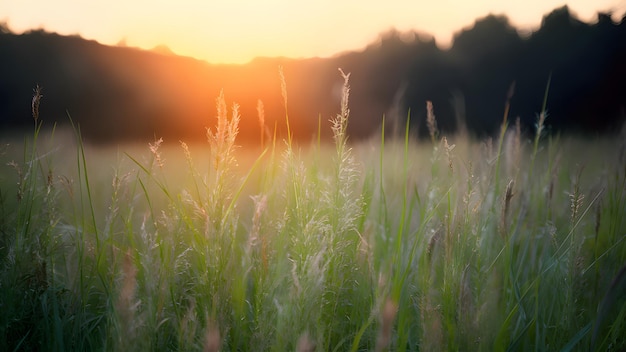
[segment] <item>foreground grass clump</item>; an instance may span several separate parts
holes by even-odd
[[[0,312],[0,350],[270,350],[274,351],[391,350],[621,350],[626,348],[626,163],[623,139],[587,140],[544,138],[540,134],[545,117],[541,115],[538,135],[526,143],[518,127],[508,128],[505,121],[497,141],[476,142],[462,136],[438,136],[432,104],[428,105],[431,141],[420,144],[409,138],[373,141],[350,146],[347,139],[349,76],[343,75],[345,82],[340,112],[332,121],[334,144],[299,148],[290,141],[270,141],[271,147],[259,152],[237,149],[238,106],[229,109],[222,94],[217,101],[218,125],[207,132],[209,147],[164,145],[160,139],[140,150],[99,150],[83,145],[76,129],[74,150],[40,134],[41,124],[34,108],[35,132],[18,153],[12,143],[0,149]]]

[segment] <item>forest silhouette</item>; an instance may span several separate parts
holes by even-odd
[[[34,87],[43,87],[40,115],[47,126],[69,124],[68,113],[79,125],[86,140],[96,143],[154,140],[155,136],[172,141],[205,139],[205,128],[215,125],[215,99],[222,89],[229,104],[238,103],[242,117],[240,128],[241,142],[257,143],[260,137],[257,116],[258,100],[263,102],[266,126],[283,137],[286,130],[279,67],[283,68],[288,94],[287,110],[294,138],[308,141],[318,132],[318,122],[322,122],[322,139],[329,136],[328,120],[338,112],[342,78],[337,68],[350,72],[350,98],[351,120],[348,130],[351,140],[359,140],[377,134],[384,115],[390,132],[403,127],[410,110],[411,125],[416,134],[425,135],[426,101],[432,101],[440,129],[448,134],[462,128],[472,135],[482,137],[494,134],[502,123],[506,102],[510,103],[509,122],[519,117],[523,130],[532,132],[543,102],[549,79],[546,123],[552,132],[594,134],[611,133],[621,128],[626,119],[626,15],[617,23],[606,13],[599,13],[596,23],[586,23],[579,20],[565,6],[545,15],[538,29],[523,36],[502,16],[490,15],[476,20],[473,26],[457,32],[449,49],[442,49],[431,36],[390,30],[362,50],[337,54],[329,58],[290,59],[286,58],[258,58],[244,65],[218,65],[169,53],[162,47],[154,51],[118,46],[107,46],[76,36],[63,36],[43,30],[33,30],[19,35],[11,32],[6,25],[0,27],[0,125],[3,133],[16,133],[32,126],[31,101]]]

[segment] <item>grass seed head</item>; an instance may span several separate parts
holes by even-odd
[[[432,101],[427,101],[427,125],[431,139],[432,143],[434,144],[437,137],[439,133],[437,126],[437,123],[434,112],[433,105]]]
[[[281,94],[282,96],[285,109],[287,109],[287,102],[288,104],[287,95],[287,89],[286,80],[284,74],[283,67],[279,65],[279,76],[281,84]]]
[[[232,108],[232,116],[229,120],[226,101],[222,90],[216,101],[217,111],[217,126],[215,130],[207,129],[207,136],[210,146],[211,159],[214,162],[213,167],[219,173],[228,173],[232,167],[236,166],[236,161],[234,155],[236,147],[235,143],[239,130],[240,115],[239,114],[239,105],[235,103]]]
[[[335,142],[339,147],[343,147],[345,145],[347,137],[346,133],[350,111],[349,108],[349,100],[350,88],[349,81],[350,73],[345,74],[343,70],[339,68],[339,70],[344,80],[344,83],[342,88],[341,109],[340,113],[335,117],[337,118],[331,120],[332,124],[332,128],[334,135]]]
[[[37,84],[33,91],[33,96],[31,104],[32,116],[36,125],[39,118],[39,108],[42,97],[43,99],[42,88]]]
[[[263,149],[264,145],[264,138],[266,130],[265,123],[265,118],[264,105],[261,99],[259,99],[257,103],[257,109],[259,125],[260,133],[260,138],[261,146]]]
[[[507,220],[508,214],[510,207],[510,202],[512,198],[515,194],[513,190],[515,184],[514,180],[511,179],[507,185],[504,198],[504,205],[502,209],[501,220],[501,230],[503,235],[505,234],[507,225]]]
[[[164,159],[162,159],[161,152],[160,154],[159,149],[160,147],[163,142],[163,138],[159,138],[159,139],[154,142],[155,143],[149,143],[149,148],[154,157],[154,159],[159,167],[159,168],[163,168],[164,164]]]
[[[453,173],[454,169],[453,168],[452,151],[456,146],[455,144],[449,145],[446,137],[443,137],[442,140],[443,145],[448,162],[448,166],[451,173]]]
[[[190,165],[193,165],[191,154],[188,146],[185,142],[181,141],[180,142],[181,146],[183,149],[183,153],[184,151],[185,158]]]

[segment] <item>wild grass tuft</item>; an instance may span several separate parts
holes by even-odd
[[[508,101],[499,136],[479,143],[464,135],[439,135],[432,104],[426,104],[430,144],[410,138],[408,115],[403,139],[385,139],[384,122],[380,140],[357,142],[348,139],[348,124],[360,117],[350,115],[350,75],[340,71],[342,97],[337,114],[327,123],[333,135],[332,144],[299,144],[292,139],[287,108],[287,81],[280,70],[287,135],[284,143],[267,133],[262,103],[257,104],[262,153],[252,153],[238,146],[239,106],[227,104],[224,92],[216,100],[217,125],[207,130],[207,145],[181,143],[178,148],[159,138],[139,149],[115,150],[84,145],[77,124],[66,139],[54,136],[65,132],[53,129],[47,139],[39,112],[42,90],[35,88],[32,108],[35,130],[22,141],[8,140],[0,154],[0,350],[89,350],[278,351],[555,350],[621,350],[626,348],[625,300],[626,224],[626,173],[622,140],[608,138],[587,140],[545,135],[547,103],[542,107],[533,140],[524,140],[519,123],[508,128]],[[73,140],[73,148],[58,141]]]

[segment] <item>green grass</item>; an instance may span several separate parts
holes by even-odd
[[[380,137],[354,144],[347,137],[349,85],[345,74],[345,87],[338,115],[332,119],[333,142],[298,146],[291,139],[266,141],[266,150],[237,148],[238,107],[228,108],[223,95],[218,98],[218,125],[208,131],[208,145],[170,145],[158,140],[148,146],[96,148],[82,143],[78,126],[72,131],[44,131],[34,107],[35,132],[21,142],[6,138],[0,154],[0,350],[205,350],[331,351],[392,350],[624,350],[626,344],[626,167],[624,138],[611,137],[591,139],[549,137],[538,134],[527,139],[505,123],[497,140],[476,141],[464,136],[444,136],[433,130],[429,142],[416,142],[408,133],[398,138]]]

